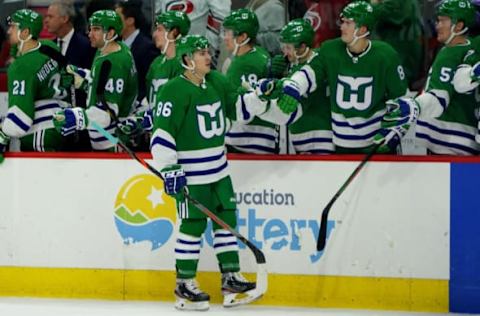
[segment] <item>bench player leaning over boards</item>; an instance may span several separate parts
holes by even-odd
[[[226,70],[226,75],[229,80],[234,86],[239,88],[245,84],[255,87],[259,79],[267,77],[268,73],[268,64],[270,58],[266,50],[256,44],[256,38],[259,28],[259,24],[258,19],[254,12],[248,9],[241,9],[233,11],[223,22],[225,48],[231,55],[231,62]],[[250,124],[234,123],[226,136],[226,141],[229,152],[238,152],[260,154],[273,154],[278,152],[278,141],[279,135],[277,125],[264,121],[259,118],[255,118]]]
[[[8,33],[10,44],[18,46],[18,55],[8,69],[8,110],[5,118],[0,126],[0,154],[5,151],[11,137],[20,139],[22,151],[52,151],[61,150],[62,142],[62,136],[53,128],[52,117],[55,112],[68,105],[65,101],[69,98],[68,90],[61,85],[64,81],[59,66],[56,61],[39,52],[39,46],[44,45],[55,45],[46,41],[41,43],[38,38],[43,25],[42,16],[32,10],[22,9],[12,14],[8,19]]]
[[[377,151],[383,153],[395,153],[399,143],[418,114],[418,105],[411,99],[397,99],[404,96],[407,90],[405,75],[397,53],[391,46],[385,43],[369,39],[369,34],[375,23],[375,16],[371,5],[364,1],[353,1],[341,11],[341,37],[324,42],[318,51],[317,63],[310,65],[305,65],[291,75],[288,80],[280,81],[281,85],[275,89],[282,89],[277,104],[284,114],[295,115],[303,98],[311,94],[314,86],[312,83],[326,81],[330,90],[330,98],[333,138],[336,153],[365,153],[371,151],[375,143],[383,143]]]
[[[113,10],[100,10],[93,13],[89,20],[89,38],[92,46],[98,49],[93,62],[92,71],[71,65],[67,65],[67,70],[74,75],[76,88],[86,87],[87,91],[87,108],[74,107],[57,112],[53,120],[56,128],[64,135],[69,135],[77,130],[88,130],[93,150],[115,151],[115,146],[98,132],[92,125],[94,121],[112,134],[120,121],[124,120],[136,110],[135,106],[138,89],[136,68],[130,50],[119,38],[122,28],[122,21],[119,15]],[[104,90],[105,104],[98,99],[97,90],[103,63],[111,63],[111,68],[105,86],[99,90]]]
[[[416,130],[416,136],[419,144],[423,145],[433,154],[470,155],[475,155],[479,153],[480,145],[474,140],[477,134],[478,114],[478,108],[477,93],[459,93],[455,90],[455,86],[462,92],[462,84],[467,85],[471,78],[464,78],[465,81],[458,83],[458,77],[462,75],[463,67],[458,69],[457,80],[453,79],[458,66],[465,63],[465,58],[467,54],[467,61],[475,58],[474,54],[468,58],[473,52],[473,48],[467,36],[468,28],[474,24],[475,12],[469,0],[443,0],[437,10],[437,40],[445,45],[437,54],[430,69],[428,79],[423,93],[415,98],[421,107],[421,114],[418,120]]]

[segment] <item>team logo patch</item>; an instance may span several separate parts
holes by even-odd
[[[117,229],[125,244],[132,244],[142,242],[151,242],[151,250],[157,249],[164,245],[171,237],[174,231],[176,215],[176,209],[175,200],[167,195],[164,191],[162,180],[153,175],[145,174],[137,175],[129,179],[123,184],[118,193],[115,200],[115,207],[114,218]]]
[[[169,1],[166,6],[166,11],[181,11],[187,14],[193,13],[194,9],[194,5],[191,1],[187,0],[180,0],[178,1]]]

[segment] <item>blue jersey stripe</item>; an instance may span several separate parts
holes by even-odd
[[[226,160],[225,163],[222,165],[216,168],[204,170],[194,171],[186,171],[186,175],[187,177],[200,176],[210,175],[213,174],[218,173],[227,167],[228,164]]]
[[[434,138],[429,135],[417,132],[416,135],[417,138],[423,139],[427,140],[432,143],[435,144],[451,148],[462,150],[469,153],[473,155],[477,155],[478,151],[467,146],[462,145],[454,143],[452,143],[440,140]]]
[[[11,112],[9,112],[6,118],[9,119],[14,122],[14,124],[18,126],[21,129],[26,132],[30,129],[30,126],[29,126],[22,121],[17,115]]]
[[[431,124],[425,121],[417,120],[417,125],[425,127],[442,134],[449,135],[457,136],[461,137],[466,138],[473,141],[475,140],[475,136],[471,134],[465,132],[447,129],[438,127]]]

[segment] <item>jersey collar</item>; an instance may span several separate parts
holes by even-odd
[[[349,50],[347,45],[346,47],[346,51],[349,56],[354,64],[358,63],[359,59],[367,54],[371,48],[372,44],[372,43],[369,39],[367,47],[362,53],[357,56],[353,55]]]

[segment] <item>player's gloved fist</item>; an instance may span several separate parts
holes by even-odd
[[[387,112],[382,119],[381,124],[381,128],[390,128],[399,126],[403,126],[407,131],[411,123],[416,122],[420,112],[420,108],[417,102],[413,98],[405,97],[402,97],[386,101]]]
[[[270,73],[271,77],[276,78],[282,78],[287,70],[288,64],[286,57],[280,54],[279,55],[275,55],[270,61]]]
[[[56,112],[53,117],[53,122],[55,129],[59,132],[64,136],[69,135],[73,133],[77,130],[84,130],[88,125],[88,118],[86,114],[84,109],[76,107],[74,108],[67,108],[63,110]]]
[[[410,125],[416,121],[419,115],[420,109],[417,102],[412,98],[403,97],[386,101],[387,108],[387,112],[382,119],[381,124],[381,129],[374,137],[374,144],[382,143],[382,144],[377,151],[380,153],[386,153],[393,152],[399,144],[402,138],[408,131]]]
[[[183,191],[187,183],[185,173],[181,165],[177,164],[172,164],[165,167],[160,171],[164,179],[164,185],[165,193],[178,199],[184,199]]]
[[[289,114],[294,112],[297,108],[301,97],[300,93],[300,89],[295,81],[289,79],[285,79],[281,81],[282,83],[282,91],[283,95],[279,99],[277,105],[284,113]]]
[[[144,112],[142,123],[142,127],[144,131],[148,132],[152,132],[153,130],[154,125],[153,120],[153,110],[151,109]]]
[[[477,63],[473,65],[471,70],[470,72],[470,76],[472,80],[477,82],[480,81],[480,62],[477,62]]]
[[[258,96],[261,100],[270,100],[276,98],[278,98],[279,93],[276,90],[276,84],[277,80],[273,79],[260,79],[257,83],[255,91]]]
[[[74,84],[76,89],[85,89],[86,85],[90,84],[92,81],[91,73],[89,69],[86,69],[82,68],[69,64],[66,68],[67,73],[72,74],[74,77]]]
[[[131,139],[141,134],[142,133],[142,129],[141,124],[142,118],[140,117],[130,117],[124,120],[123,120],[117,124],[116,133],[117,137],[125,144],[129,144]]]

